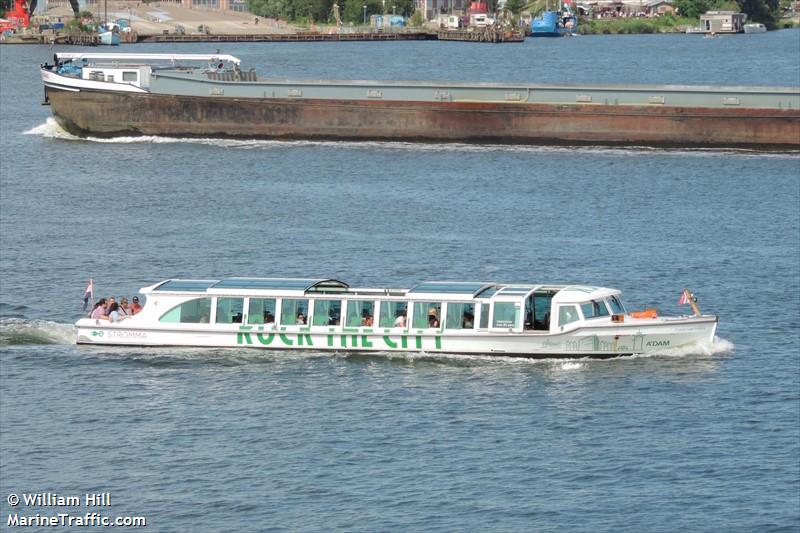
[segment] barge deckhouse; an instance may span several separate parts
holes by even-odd
[[[523,356],[528,357],[608,357],[665,350],[713,342],[718,317],[701,314],[692,301],[695,316],[660,317],[654,312],[627,312],[616,289],[584,286],[485,283],[479,282],[424,282],[410,289],[386,289],[354,288],[339,280],[326,279],[230,278],[219,280],[192,280],[170,279],[140,290],[148,298],[141,312],[120,321],[85,318],[76,322],[78,344],[233,347],[330,351],[391,351]]]

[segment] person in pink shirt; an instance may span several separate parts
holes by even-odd
[[[90,315],[90,318],[95,319],[107,319],[108,317],[106,313],[106,307],[107,303],[105,298],[101,298],[95,305]]]

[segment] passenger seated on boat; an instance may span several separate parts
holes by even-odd
[[[108,318],[112,323],[119,322],[128,317],[120,312],[120,308],[119,304],[115,302],[109,307],[108,314]]]
[[[231,323],[242,323],[243,316],[241,312],[238,312],[236,315],[232,316],[231,321]]]
[[[473,314],[469,312],[465,312],[463,316],[462,324],[462,328],[465,329],[472,329],[474,326],[474,318]]]
[[[274,315],[270,312],[265,310],[264,315],[264,324],[267,325],[274,325],[275,321]]]
[[[297,315],[296,325],[305,325],[306,323],[306,319],[303,313],[301,312],[300,311]]]
[[[128,301],[126,297],[122,297],[119,304],[119,309],[120,313],[126,316],[128,316],[132,314],[131,310],[130,310]]]
[[[428,313],[428,328],[437,328],[441,325],[438,319],[438,314],[436,308],[431,308]]]
[[[130,305],[131,314],[135,315],[136,314],[142,310],[142,306],[140,305],[138,296],[133,296],[131,306]]]
[[[372,326],[373,324],[373,319],[372,315],[366,313],[362,319],[362,321],[361,325],[364,326]]]
[[[406,316],[402,312],[398,312],[397,316],[395,319],[394,323],[394,327],[405,327],[406,325]]]
[[[106,311],[107,302],[105,298],[101,298],[95,305],[90,314],[90,318],[95,319],[109,319]]]

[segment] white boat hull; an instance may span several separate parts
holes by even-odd
[[[115,324],[104,320],[82,319],[76,323],[78,344],[141,346],[178,346],[333,351],[353,351],[451,353],[537,357],[614,357],[622,355],[665,351],[713,341],[718,318],[712,316],[645,319],[631,319],[624,323],[599,326],[583,326],[564,333],[522,333],[484,330],[468,331],[441,331],[370,328],[294,327],[273,328],[268,326],[172,324],[167,328],[138,327],[136,317]]]

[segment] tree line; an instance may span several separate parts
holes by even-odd
[[[746,14],[749,21],[761,22],[771,29],[775,28],[781,15],[780,10],[780,0],[735,0],[734,2],[721,0],[673,0],[673,4],[678,10],[681,16],[691,18],[696,18],[710,10],[726,10],[739,11]]]
[[[248,0],[248,9],[255,15],[264,17],[285,19],[291,22],[304,22],[335,23],[334,4],[338,6],[340,17],[343,23],[361,24],[372,15],[385,14],[395,14],[410,18],[414,11],[414,0]]]

